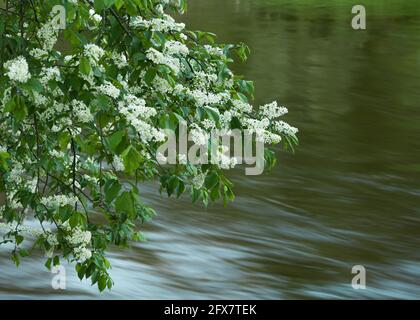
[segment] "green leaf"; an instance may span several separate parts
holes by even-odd
[[[69,224],[71,228],[74,228],[78,226],[80,221],[80,217],[78,213],[76,212],[72,214],[69,220]]]
[[[21,257],[25,257],[29,256],[29,252],[25,249],[21,249],[20,248],[19,253]]]
[[[56,266],[60,265],[60,261],[59,256],[54,256],[53,261],[53,265]]]
[[[106,141],[110,150],[116,153],[118,147],[126,133],[125,130],[121,130],[114,133],[110,136],[106,138]]]
[[[136,212],[134,199],[131,193],[132,192],[123,192],[117,199],[115,203],[115,207],[118,213],[125,213],[131,216],[134,216]]]
[[[100,276],[98,283],[98,287],[101,292],[107,287],[108,278],[105,276]]]
[[[107,181],[104,187],[105,197],[105,201],[109,204],[116,198],[120,191],[122,187],[118,180],[111,180]]]
[[[23,242],[24,238],[23,236],[19,235],[15,235],[16,244],[19,245]]]
[[[20,259],[18,255],[17,255],[15,251],[13,251],[12,256],[12,260],[15,264],[18,267],[20,264]]]
[[[95,10],[99,12],[100,11],[110,8],[116,1],[117,0],[95,0],[94,2],[94,6]]]
[[[176,190],[180,181],[178,177],[177,176],[173,176],[171,177],[170,177],[167,183],[167,187],[166,185],[168,196],[170,197]]]
[[[148,84],[150,86],[155,78],[157,73],[157,70],[154,68],[149,68],[146,73],[144,79],[147,85]]]
[[[76,266],[76,268],[77,274],[80,280],[82,280],[84,278],[86,270],[86,267],[79,263]]]
[[[142,158],[139,152],[131,145],[120,155],[123,160],[125,168],[126,171],[131,174],[134,174],[135,170],[139,168],[140,164]]]
[[[8,101],[5,106],[4,111],[12,113],[15,118],[18,122],[22,121],[28,114],[28,112],[25,101],[23,97],[19,95],[16,95]]]
[[[27,90],[31,90],[39,93],[43,91],[43,87],[39,80],[35,78],[32,78],[25,83],[26,84],[22,84],[19,86]]]
[[[210,190],[211,189],[216,186],[216,185],[219,181],[219,175],[218,177],[217,173],[213,172],[212,174],[206,176],[204,185],[205,185],[206,188]]]
[[[86,57],[83,57],[80,59],[79,70],[82,74],[88,75],[92,72],[92,68],[89,61]]]
[[[66,207],[60,207],[59,210],[59,215],[62,222],[64,222],[68,220],[72,216],[73,210],[73,209],[68,206],[64,206]]]
[[[0,166],[3,170],[7,171],[9,170],[9,166],[7,161],[10,157],[10,154],[7,152],[1,151],[0,154]]]
[[[45,263],[46,264],[44,264],[47,269],[51,270],[52,258],[48,258]]]

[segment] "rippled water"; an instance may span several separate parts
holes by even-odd
[[[67,266],[67,290],[58,292],[51,289],[51,275],[43,266],[43,259],[25,260],[19,270],[14,267],[4,252],[0,252],[0,298],[129,298],[136,299],[159,298],[268,298],[420,298],[420,9],[417,1],[371,1],[367,7],[367,31],[355,31],[350,28],[352,1],[310,0],[190,0],[189,12],[183,19],[194,29],[210,30],[218,34],[220,41],[237,43],[242,40],[250,45],[253,55],[247,64],[238,66],[238,70],[256,82],[257,104],[277,99],[291,109],[287,120],[300,128],[301,145],[295,155],[279,152],[279,164],[272,174],[246,178],[240,170],[230,173],[236,185],[237,200],[226,208],[218,204],[206,209],[189,203],[188,199],[173,200],[158,196],[156,184],[143,186],[143,196],[159,211],[159,216],[146,226],[147,243],[134,245],[130,250],[113,251],[110,255],[116,285],[110,293],[98,294],[96,289],[76,279],[72,266]],[[352,265],[363,264],[367,270],[367,290],[353,290],[350,284]]]

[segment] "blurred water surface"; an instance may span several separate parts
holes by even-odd
[[[367,31],[355,31],[350,28],[352,1],[280,0],[190,0],[188,14],[182,18],[191,29],[209,30],[218,34],[221,42],[237,43],[243,40],[252,48],[252,55],[247,64],[236,66],[237,70],[256,82],[256,103],[264,104],[274,99],[289,107],[288,121],[299,128],[301,144],[296,155],[279,152],[279,166],[269,175],[247,178],[241,170],[230,173],[236,186],[237,200],[227,207],[217,204],[207,209],[189,203],[188,199],[172,200],[158,195],[156,184],[142,186],[142,194],[160,214],[144,228],[149,242],[135,245],[130,249],[111,251],[112,272],[116,285],[112,291],[101,294],[94,288],[76,278],[72,266],[67,267],[68,282],[66,291],[54,291],[51,287],[52,276],[43,266],[42,256],[34,260],[25,259],[18,270],[13,266],[4,250],[0,251],[0,298],[129,298],[133,299],[220,298],[238,299],[243,298],[269,299],[290,298],[420,298],[420,6],[417,1],[369,1],[367,7]],[[363,264],[367,270],[367,290],[353,290],[350,284],[352,265]]]

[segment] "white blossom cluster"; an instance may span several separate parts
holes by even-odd
[[[115,155],[113,159],[112,165],[114,169],[118,172],[123,172],[125,169],[125,167],[122,159],[116,155]]]
[[[112,58],[114,62],[118,68],[123,68],[129,65],[128,64],[128,63],[126,55],[123,53],[119,53],[115,51],[113,51],[112,54]]]
[[[158,113],[156,111],[154,108],[147,107],[145,100],[129,94],[130,95],[125,96],[124,100],[118,103],[119,108],[119,112],[126,118],[127,122],[133,126],[139,135],[142,140],[146,142],[153,140],[158,141],[164,141],[165,137],[164,132],[154,127],[150,124],[145,121]]]
[[[279,119],[287,114],[287,109],[274,102],[258,107],[251,105],[252,90],[228,68],[234,46],[203,45],[200,34],[184,30],[186,25],[177,22],[164,12],[168,5],[175,6],[175,1],[148,1],[156,7],[143,16],[132,17],[127,13],[121,17],[121,33],[110,35],[109,11],[103,10],[101,15],[85,2],[71,1],[75,15],[68,15],[66,22],[76,29],[79,24],[89,37],[91,43],[72,41],[68,54],[60,52],[56,43],[61,35],[56,22],[41,20],[41,26],[28,21],[22,34],[27,40],[27,57],[19,56],[5,59],[0,96],[1,173],[4,184],[4,205],[0,210],[0,221],[4,220],[1,211],[18,216],[44,217],[56,230],[52,231],[43,227],[39,230],[0,222],[0,230],[10,230],[14,227],[23,232],[39,238],[51,246],[47,254],[51,257],[59,250],[81,263],[102,251],[94,247],[98,235],[105,238],[106,245],[117,243],[113,234],[126,233],[121,229],[114,233],[114,226],[86,222],[92,208],[98,208],[108,216],[121,213],[121,196],[127,191],[137,192],[133,183],[130,187],[125,179],[144,181],[170,175],[176,175],[181,184],[177,190],[198,191],[202,200],[214,195],[206,183],[207,174],[220,174],[220,193],[230,191],[220,169],[230,169],[236,166],[239,158],[232,157],[229,148],[225,146],[215,149],[210,169],[193,163],[184,152],[175,157],[180,165],[174,168],[167,168],[160,165],[173,156],[158,149],[171,139],[167,130],[185,122],[188,126],[189,140],[208,154],[213,131],[223,136],[232,133],[236,129],[253,133],[258,141],[271,144],[279,143],[285,136],[295,140],[298,129]],[[9,102],[16,98],[26,103],[11,111]],[[128,229],[139,220],[132,219],[125,225]],[[117,194],[110,196],[105,193],[113,187]],[[61,214],[76,214],[70,218]],[[138,200],[135,207],[144,205]],[[71,246],[71,252],[63,249]],[[78,215],[86,215],[80,220]]]
[[[40,199],[40,203],[42,204],[48,208],[57,208],[64,207],[68,205],[74,207],[78,200],[77,197],[73,196],[65,195],[56,195],[52,196],[44,197]]]
[[[90,231],[84,231],[79,228],[70,230],[70,235],[65,238],[73,249],[73,254],[78,262],[83,262],[88,259],[91,258],[92,254],[91,250],[88,247],[91,241],[92,235]]]
[[[170,40],[165,42],[165,51],[167,54],[174,55],[180,55],[185,56],[189,54],[189,50],[187,46],[179,41]]]
[[[189,94],[196,102],[198,106],[207,106],[221,104],[225,103],[229,100],[230,96],[227,92],[218,93],[206,92],[197,89],[195,90],[191,90],[187,89],[187,94]]]
[[[130,26],[134,28],[140,28],[138,27],[150,29],[152,31],[157,31],[165,33],[170,32],[180,32],[185,29],[185,23],[177,23],[170,15],[164,14],[162,18],[155,18],[150,20],[146,20],[140,16],[134,17],[130,22]]]
[[[225,169],[225,170],[234,168],[237,164],[238,162],[236,158],[229,155],[229,148],[225,146],[221,146],[219,150],[217,152],[214,159],[211,160],[219,164],[220,168]]]
[[[41,56],[43,52],[45,53],[52,50],[57,42],[58,38],[59,30],[59,25],[53,20],[51,20],[45,24],[38,30],[37,35],[40,40],[40,41],[42,48],[38,48],[36,54],[34,55]]]
[[[74,113],[78,121],[85,123],[93,121],[94,117],[90,111],[90,109],[81,101],[76,100],[72,100],[71,105]]]
[[[39,76],[40,76],[40,81],[45,87],[48,83],[48,81],[53,80],[58,81],[56,82],[61,82],[61,76],[60,69],[57,67],[49,67],[47,68],[43,68]]]
[[[94,9],[90,9],[89,12],[90,18],[96,23],[100,23],[102,20],[102,16],[96,13]]]
[[[200,173],[199,173],[193,177],[192,182],[193,186],[197,189],[201,189],[203,186],[205,181],[206,175],[207,177],[207,172],[203,173],[204,172]]]
[[[280,120],[281,121],[277,121],[274,126],[277,132],[282,133],[289,135],[295,135],[299,132],[298,128],[292,126],[285,122]]]
[[[161,65],[165,65],[172,69],[175,74],[178,74],[181,68],[179,60],[167,54],[163,54],[163,53],[153,48],[149,48],[147,52],[146,57],[153,62],[158,65],[161,64]]]
[[[193,142],[198,146],[204,146],[208,144],[209,136],[209,134],[208,133],[197,126],[190,131],[190,137]]]
[[[92,257],[92,252],[88,247],[91,241],[92,235],[90,231],[84,231],[79,228],[71,229],[66,222],[65,224],[58,226],[67,232],[68,234],[65,238],[67,244],[72,250],[74,258],[79,262],[83,262]],[[16,222],[8,223],[4,223],[0,222],[0,231],[4,234],[17,231],[21,234],[34,238],[44,238],[52,248],[47,252],[47,256],[52,257],[55,247],[59,245],[56,232],[52,232],[50,228],[37,228],[26,225],[17,224]]]
[[[4,63],[4,67],[5,67],[7,71],[6,74],[10,79],[10,80],[22,83],[26,83],[31,77],[28,64],[26,60],[23,56],[20,56],[12,60],[10,60]]]
[[[85,56],[89,58],[90,62],[94,65],[96,65],[100,59],[104,56],[105,52],[102,48],[95,44],[86,44],[84,47],[84,52]]]
[[[219,57],[223,57],[225,56],[222,48],[209,45],[204,45],[204,48],[210,55]]]
[[[279,107],[276,101],[273,102],[260,107],[260,110],[261,114],[269,119],[274,119],[282,116],[288,113],[288,109],[284,107]]]
[[[101,85],[97,87],[97,90],[102,93],[114,99],[116,99],[118,98],[120,94],[120,90],[116,87],[110,82],[109,81],[105,81],[104,84]]]

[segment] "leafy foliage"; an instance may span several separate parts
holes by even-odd
[[[143,202],[138,186],[143,181],[159,179],[161,192],[178,197],[189,191],[193,202],[201,200],[204,204],[221,199],[226,203],[234,199],[233,186],[222,170],[233,167],[236,163],[193,165],[182,160],[176,166],[160,166],[157,149],[166,140],[165,129],[176,129],[180,123],[188,123],[199,135],[210,130],[248,129],[258,134],[268,143],[284,142],[289,148],[297,144],[296,129],[276,119],[288,111],[274,103],[255,109],[249,104],[254,92],[253,83],[233,74],[229,67],[236,57],[245,62],[250,52],[246,45],[216,45],[214,33],[187,30],[184,25],[172,19],[170,12],[183,13],[186,9],[186,0],[124,0],[49,1],[6,1],[0,17],[1,38],[0,113],[0,193],[5,196],[0,215],[3,244],[12,245],[12,259],[18,266],[20,258],[31,253],[22,246],[25,240],[34,240],[35,246],[47,252],[46,268],[58,265],[63,258],[76,263],[76,270],[80,279],[89,278],[101,291],[114,285],[108,273],[111,264],[104,256],[110,245],[128,246],[131,241],[140,241],[144,239],[137,226],[151,219],[156,212]],[[55,5],[65,7],[65,29],[60,29]],[[267,168],[275,164],[274,152],[266,148],[265,155]],[[28,219],[40,222],[38,229],[28,227],[25,223]]]

